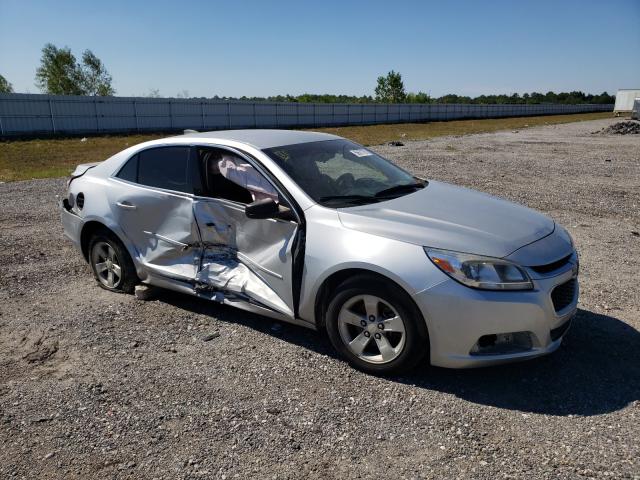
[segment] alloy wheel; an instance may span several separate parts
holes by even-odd
[[[92,251],[92,261],[97,278],[101,283],[109,288],[117,288],[120,284],[122,280],[122,270],[120,262],[114,249],[109,243],[101,241],[95,244]]]
[[[404,321],[394,308],[386,301],[374,295],[357,295],[347,300],[342,306],[338,316],[338,329],[342,340],[349,350],[359,358],[369,363],[380,364],[391,362],[401,354],[405,345],[406,335]]]

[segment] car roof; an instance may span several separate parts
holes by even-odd
[[[304,143],[327,140],[334,140],[343,138],[335,135],[317,132],[288,130],[268,129],[247,129],[245,130],[231,130],[188,133],[180,137],[205,139],[209,141],[224,140],[228,140],[240,142],[254,147],[260,149],[264,149],[288,145]]]

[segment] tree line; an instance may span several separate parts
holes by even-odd
[[[310,103],[356,103],[360,104],[381,103],[494,104],[610,104],[615,102],[615,97],[605,92],[595,95],[577,91],[555,93],[551,91],[544,93],[535,92],[520,94],[516,93],[512,94],[482,95],[474,97],[449,94],[439,97],[433,97],[422,91],[407,93],[401,74],[392,70],[385,76],[378,77],[374,95],[353,96],[349,95],[322,94],[282,95],[263,97],[220,97],[216,95],[212,99],[227,100]],[[112,85],[112,78],[101,60],[90,50],[84,50],[79,62],[68,47],[59,48],[49,43],[43,47],[40,64],[35,75],[35,83],[42,93],[60,95],[114,96],[116,92]],[[0,74],[0,93],[13,93],[13,85]],[[145,97],[161,97],[159,90],[151,88]],[[184,90],[175,96],[182,98],[195,98],[189,96],[188,91]]]

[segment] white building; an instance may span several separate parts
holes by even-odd
[[[633,108],[634,101],[636,98],[640,98],[640,89],[619,89],[616,95],[616,99],[614,109],[614,114],[617,116],[631,112]]]

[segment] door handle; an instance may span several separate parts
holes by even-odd
[[[116,205],[121,208],[131,210],[135,210],[137,207],[129,202],[126,201],[122,202],[118,202],[120,201],[116,202]]]

